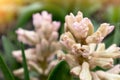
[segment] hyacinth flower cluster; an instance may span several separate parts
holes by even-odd
[[[86,18],[88,17],[83,18],[83,16],[82,12],[79,11],[75,17],[72,13],[71,13],[65,17],[65,33],[63,33],[60,37],[60,42],[64,48],[65,50],[65,52],[62,52],[62,51],[57,54],[58,59],[60,60],[64,60],[69,64],[71,69],[70,72],[73,76],[77,77],[81,80],[120,80],[120,74],[119,76],[120,70],[120,66],[119,64],[115,66],[114,65],[114,59],[119,58],[120,56],[120,48],[116,46],[116,44],[111,45],[111,46],[106,49],[106,47],[104,43],[102,43],[103,39],[110,33],[113,31],[114,27],[114,26],[107,23],[102,23],[99,28],[95,31],[94,32],[94,27],[90,19]],[[106,69],[106,71],[100,70],[95,71],[93,70],[97,67],[100,67],[104,69]],[[66,54],[64,53],[67,52]]]
[[[29,71],[34,71],[39,74],[42,75],[48,75],[48,74],[53,67],[54,66],[57,64],[58,60],[53,60],[55,59],[56,51],[60,49],[61,49],[59,45],[60,45],[58,39],[57,41],[58,37],[58,30],[60,26],[60,22],[54,21],[52,21],[52,15],[46,12],[47,11],[42,11],[44,12],[41,12],[41,14],[37,13],[33,15],[33,23],[35,30],[36,31],[30,31],[22,29],[21,28],[16,31],[17,35],[19,41],[24,43],[32,47],[33,48],[29,48],[25,50],[25,54],[28,66]],[[13,55],[16,59],[18,62],[22,63],[22,54],[21,50],[16,50],[18,51],[13,51]],[[19,68],[21,69],[16,70],[13,72],[16,76],[21,77],[23,76],[23,68]],[[34,79],[32,76],[31,80],[40,80],[38,79]]]

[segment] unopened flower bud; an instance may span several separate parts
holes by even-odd
[[[36,28],[40,28],[41,27],[42,17],[39,13],[37,13],[33,15],[33,24]]]
[[[13,72],[14,75],[18,76],[22,76],[24,72],[24,69],[22,68],[15,70]]]
[[[49,44],[47,40],[46,39],[42,39],[41,42],[41,52],[44,52],[45,55],[45,53],[48,49]]]
[[[79,76],[80,80],[92,80],[92,78],[89,68],[89,64],[87,62],[83,62],[81,71]]]
[[[65,28],[66,30],[64,31],[68,31],[72,33],[75,37],[76,38],[80,38],[78,31],[77,33],[76,31],[74,27],[73,28],[73,24],[75,21],[75,17],[71,12],[71,14],[66,16],[65,19],[66,24],[65,22]]]
[[[77,67],[73,67],[70,71],[71,74],[77,76],[79,76],[81,70],[81,66],[75,66]]]
[[[99,32],[93,33],[93,35],[87,37],[86,39],[86,43],[89,43],[87,44],[92,43],[100,43],[103,39],[101,32],[97,31]]]
[[[120,47],[116,47],[118,46],[115,44],[111,45],[108,49],[107,47],[106,52],[111,53],[119,53],[120,55]]]
[[[18,40],[26,44],[33,45],[37,44],[39,42],[39,38],[37,34],[33,31],[29,31],[19,28],[16,32],[18,35]]]
[[[47,11],[42,11],[42,13],[41,14],[37,13],[33,15],[33,24],[37,30],[38,29],[39,29],[43,27],[44,25],[44,28],[46,24],[47,25],[51,23],[52,19],[52,15],[46,12]]]
[[[115,65],[114,67],[107,71],[109,73],[119,74],[120,72],[120,64]]]
[[[12,53],[13,57],[17,59],[18,62],[21,62],[22,61],[21,54],[22,56],[21,51],[22,50],[17,50],[19,51],[13,51]]]
[[[79,37],[84,38],[87,36],[88,32],[89,29],[85,23],[84,24],[82,20],[81,23],[75,22],[74,21],[73,26],[76,31],[76,33],[79,33]],[[77,37],[76,35],[75,37]],[[75,35],[75,34],[74,33],[74,35]]]
[[[106,23],[102,23],[104,24],[101,24],[97,31],[91,35],[87,37],[86,42],[89,43],[97,43],[101,42],[104,38],[105,37],[112,31],[113,31],[114,27],[115,26],[110,26],[110,25]]]
[[[97,74],[101,79],[102,80],[120,80],[120,75],[119,74],[115,74],[102,71],[98,71],[96,72]]]
[[[33,49],[29,49],[25,50],[26,61],[27,60],[37,61],[36,60],[35,50]],[[22,54],[21,50],[17,50],[19,51],[13,51],[12,53],[15,58],[20,62],[22,62]]]
[[[57,54],[57,58],[60,60],[64,60],[65,58],[65,53],[63,51],[59,50],[55,53]]]
[[[99,43],[97,47],[96,52],[100,52],[98,51],[102,52],[100,51],[105,51],[105,44],[103,43]]]
[[[47,12],[48,11],[42,11],[41,15],[44,20],[49,21],[51,22],[52,20],[52,15]]]
[[[72,45],[76,42],[75,41],[71,33],[69,32],[66,33],[61,35],[60,39],[60,43],[68,49],[71,49]]]
[[[43,73],[43,69],[42,68],[37,65],[39,64],[34,63],[36,62],[30,61],[28,62],[28,66],[32,67],[30,68],[35,70],[39,73],[42,74]]]
[[[59,34],[58,36],[58,32],[53,31],[49,39],[50,42],[55,41],[57,41]]]
[[[83,15],[82,12],[78,11],[78,12],[75,19],[76,19],[77,22],[79,22],[83,19]]]
[[[114,27],[115,26],[109,26],[111,25],[107,23],[103,23],[103,25],[102,23],[96,32],[99,31],[101,32],[103,37],[105,37],[110,33],[113,31]]]
[[[58,31],[58,30],[60,26],[60,22],[54,21],[53,21],[52,25],[53,23],[53,31]]]
[[[93,53],[94,52],[96,48],[96,44],[95,43],[91,43],[90,45],[89,43],[90,53]]]
[[[76,57],[70,54],[66,54],[65,57],[65,61],[67,61],[67,62],[70,66],[70,68],[74,68],[72,67],[77,66],[79,65],[75,58]]]
[[[91,71],[92,79],[93,80],[101,80],[97,75],[96,73],[92,72]]]
[[[93,65],[99,66],[103,68],[109,68],[113,67],[113,59],[111,58],[97,58],[93,57],[93,59],[92,57],[89,63]]]
[[[16,76],[20,77],[24,77],[23,73],[24,75],[24,69],[23,68],[19,68],[19,69],[13,71],[13,74]],[[28,70],[30,70],[30,67],[28,67]]]

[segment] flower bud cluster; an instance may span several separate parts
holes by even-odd
[[[33,47],[34,48],[30,48],[25,50],[25,55],[27,60],[28,68],[29,66],[29,71],[34,71],[38,73],[43,75],[47,75],[52,68],[57,64],[58,60],[53,60],[55,59],[56,51],[60,49],[60,45],[57,39],[58,39],[58,30],[60,26],[60,22],[54,21],[52,21],[52,15],[47,13],[46,11],[43,11],[41,14],[37,13],[33,15],[33,24],[35,28],[35,31],[30,31],[22,29],[21,28],[16,31],[18,39],[18,40],[24,43]],[[21,63],[22,63],[22,55],[21,50],[17,50],[19,51],[13,51],[13,55],[16,59],[18,61]],[[14,73],[16,76],[21,77],[20,75],[22,74],[23,76],[23,69],[18,69],[20,70],[15,70]]]
[[[60,38],[60,42],[63,46],[67,53],[68,54],[64,54],[64,52],[58,52],[57,56],[58,58],[58,59],[67,61],[71,68],[70,73],[80,78],[80,80],[120,80],[120,75],[118,74],[120,71],[120,65],[118,65],[119,67],[114,66],[114,59],[116,58],[120,58],[120,48],[116,46],[116,44],[111,45],[111,46],[106,49],[105,45],[102,41],[107,35],[113,31],[114,27],[107,23],[105,23],[101,24],[97,31],[94,31],[94,27],[91,21],[87,18],[83,18],[83,16],[82,12],[79,11],[75,17],[72,13],[71,13],[65,17],[65,33],[62,34]],[[93,69],[94,69],[98,66],[104,69],[108,69],[109,70],[105,72],[99,70],[94,72]],[[118,71],[115,71],[116,70]]]

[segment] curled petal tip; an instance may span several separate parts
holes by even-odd
[[[108,33],[110,33],[114,30],[114,26],[109,26],[108,31]]]
[[[25,31],[21,28],[19,28],[19,29],[15,31],[18,35],[25,33],[23,32]]]

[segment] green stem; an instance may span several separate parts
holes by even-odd
[[[0,53],[0,67],[4,75],[5,80],[15,80],[12,74],[5,63]]]
[[[27,66],[25,54],[24,50],[24,46],[22,42],[21,44],[22,56],[23,61],[24,73],[24,80],[30,80],[29,75],[28,67]]]

